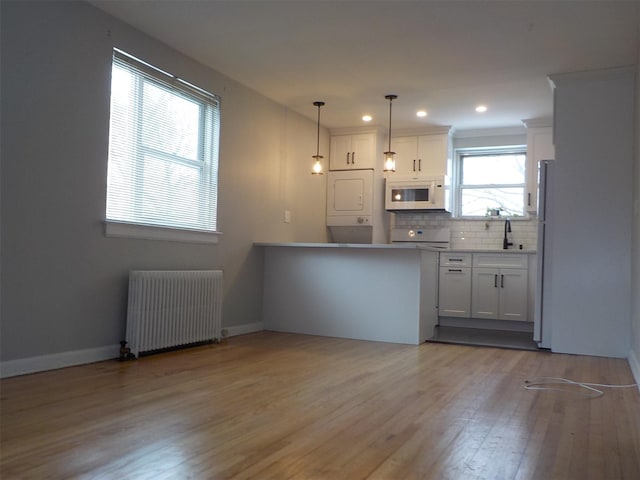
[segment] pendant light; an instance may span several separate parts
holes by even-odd
[[[312,156],[315,160],[312,169],[312,174],[317,175],[323,175],[322,169],[322,165],[320,161],[323,157],[319,153],[319,148],[320,126],[320,108],[325,105],[325,102],[320,101],[316,101],[312,104],[318,108],[317,121],[317,142],[316,155]]]
[[[391,151],[391,125],[392,101],[397,98],[397,95],[390,94],[384,97],[389,100],[389,124],[388,147],[388,151],[384,152],[385,159],[384,162],[384,172],[395,172],[395,160],[394,158],[395,152]]]

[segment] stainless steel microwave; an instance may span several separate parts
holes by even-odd
[[[442,211],[450,211],[450,186],[448,176],[444,176],[431,177],[420,179],[407,179],[389,178],[386,180],[385,197],[385,209],[392,212],[405,211],[429,211],[433,210]]]

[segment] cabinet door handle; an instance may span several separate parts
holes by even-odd
[[[352,152],[352,164],[355,164],[355,153],[357,152]]]
[[[418,162],[418,170],[421,171],[421,159],[419,159]]]
[[[494,288],[497,288],[497,279],[498,275],[496,273],[494,276]]]
[[[501,277],[501,288],[504,288],[504,274],[502,274]]]
[[[528,206],[531,206],[531,193],[528,193]]]
[[[460,258],[449,258],[449,260],[447,261],[454,262],[461,262],[464,260]]]
[[[462,269],[448,269],[448,272],[457,272],[462,273]]]
[[[347,152],[347,164],[350,164],[350,157],[351,153],[349,152]]]
[[[416,161],[414,158],[413,163],[413,170],[415,173],[416,169]]]

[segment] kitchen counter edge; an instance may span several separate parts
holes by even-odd
[[[306,248],[348,248],[371,249],[417,249],[447,253],[496,253],[519,254],[535,254],[536,250],[502,249],[461,249],[455,248],[445,249],[410,243],[405,244],[401,243],[387,244],[369,244],[347,243],[299,243],[293,242],[289,243],[285,242],[255,242],[253,246],[264,247],[283,247]]]

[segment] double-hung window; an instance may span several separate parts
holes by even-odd
[[[456,195],[456,211],[458,216],[482,216],[499,214],[505,216],[524,216],[525,165],[526,161],[526,148],[518,146],[483,149],[462,149],[457,151],[457,179],[455,191]]]
[[[153,238],[163,238],[161,233],[180,230],[202,236],[216,232],[218,151],[220,115],[219,98],[174,76],[130,56],[119,50],[114,50],[111,85],[111,106],[106,213],[107,227],[121,233],[131,227],[132,235]],[[156,234],[135,234],[139,229],[156,230]]]

